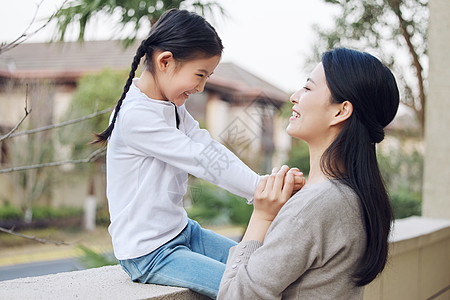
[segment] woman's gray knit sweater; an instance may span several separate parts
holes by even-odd
[[[305,187],[297,193],[283,206],[267,232],[263,243],[256,241],[242,242],[230,250],[226,268],[220,287],[218,299],[232,300],[245,299],[363,299],[363,287],[357,287],[351,278],[365,249],[366,237],[360,205],[357,196],[352,189],[337,180],[328,180],[321,183]]]

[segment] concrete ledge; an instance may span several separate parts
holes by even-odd
[[[422,217],[411,217],[403,219],[396,220],[390,240],[390,250],[388,262],[383,272],[371,283],[365,288],[364,300],[376,300],[399,299],[418,300],[429,299],[450,300],[450,219],[438,219]]]
[[[425,299],[450,299],[450,220],[418,217],[412,217],[396,221],[390,242],[390,258],[384,272],[376,280],[366,287],[364,300],[404,299],[420,300]],[[193,292],[188,289],[146,284],[133,283],[119,265],[36,277],[23,278],[0,282],[0,299],[122,299],[205,300],[209,298]]]
[[[450,219],[438,219],[414,216],[408,218],[396,220],[393,227],[393,231],[390,240],[390,255],[393,256],[417,249],[424,248],[430,245],[441,241],[450,239]]]
[[[169,300],[173,299],[182,300],[205,300],[210,298],[201,295],[184,288],[180,288],[156,285],[133,283],[119,265],[85,270],[35,277],[23,278],[0,282],[0,299],[106,299],[156,299]]]

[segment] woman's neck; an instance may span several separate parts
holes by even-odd
[[[325,150],[323,147],[317,147],[309,145],[310,159],[310,169],[307,182],[306,185],[310,185],[322,182],[327,180],[328,178],[323,172],[321,168],[321,158]]]

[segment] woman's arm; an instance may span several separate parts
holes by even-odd
[[[280,169],[274,168],[271,175],[263,177],[257,187],[254,197],[254,209],[242,241],[256,240],[257,241],[263,242],[266,233],[273,220],[281,208],[291,196],[294,188],[294,172],[284,165]]]
[[[225,272],[219,290],[218,299],[281,299],[283,291],[311,266],[315,259],[316,246],[310,233],[290,210],[282,209],[282,215],[277,215],[279,210],[289,198],[292,188],[292,175],[287,172],[287,167],[283,166],[280,171],[262,179],[255,193],[254,211],[243,241],[230,250]],[[270,225],[270,232],[266,233]]]

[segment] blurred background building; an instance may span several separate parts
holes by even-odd
[[[53,44],[43,43],[31,43],[23,44],[5,53],[0,56],[0,134],[5,134],[17,124],[17,116],[23,115],[26,100],[33,111],[23,128],[38,128],[67,121],[68,112],[75,110],[77,103],[72,101],[77,89],[80,78],[90,74],[95,75],[105,69],[122,72],[123,84],[126,80],[126,72],[134,55],[136,47],[132,46],[125,49],[119,41],[102,41],[70,42]],[[285,132],[286,122],[281,119],[279,112],[289,97],[287,93],[232,63],[221,63],[207,83],[203,93],[191,96],[186,105],[190,112],[203,128],[207,128],[213,137],[226,145],[258,172],[267,172],[275,165],[280,165],[287,160],[290,147],[290,138]],[[94,192],[101,203],[105,202],[104,166],[100,166],[93,180],[88,170],[68,165],[58,167],[57,184],[42,183],[53,188],[42,193],[36,200],[46,204],[57,205],[82,206],[87,194]],[[1,142],[1,168],[37,163],[42,157],[27,158],[19,149],[33,146],[37,156],[45,156],[44,145],[52,143],[54,147],[48,154],[57,161],[68,160],[72,157],[77,157],[77,149],[60,140],[76,140],[81,138],[74,129],[60,132],[46,131]],[[17,174],[2,174],[0,178],[0,199],[15,199],[15,204],[19,205],[25,193],[19,191],[25,187],[17,187]],[[103,100],[93,98],[85,100],[94,112],[96,103]],[[92,133],[101,131],[105,123],[83,134],[92,137]],[[26,181],[37,182],[39,174],[27,177]],[[101,106],[114,105],[110,103],[97,103]]]

